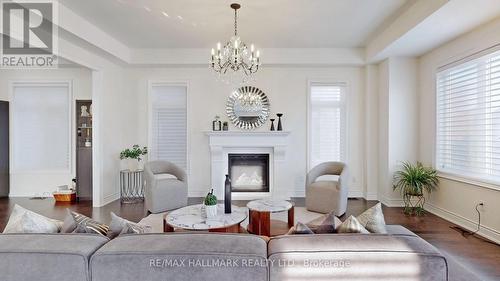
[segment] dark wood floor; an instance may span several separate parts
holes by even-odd
[[[451,228],[454,224],[432,214],[428,213],[421,217],[406,216],[402,212],[402,208],[383,207],[386,224],[401,224],[441,250],[445,251],[466,268],[486,280],[500,280],[500,246],[487,242],[475,237],[465,237],[459,232]],[[51,218],[62,220],[65,216],[67,208],[84,214],[104,223],[109,223],[111,211],[129,220],[137,222],[147,215],[143,203],[133,204],[120,204],[119,200],[100,208],[93,208],[91,202],[80,202],[76,204],[56,204],[53,199],[33,200],[26,198],[0,198],[0,232],[4,229],[13,206],[17,204]],[[371,206],[375,205],[378,201],[369,201],[362,199],[349,199],[347,212],[343,217],[351,215],[358,215]],[[294,198],[296,206],[304,206],[304,200],[300,198]],[[189,204],[201,203],[201,198],[190,198]],[[236,205],[244,206],[247,202],[241,201],[235,201]]]

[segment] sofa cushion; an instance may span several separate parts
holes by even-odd
[[[265,240],[257,236],[233,234],[187,233],[174,233],[170,234],[149,234],[127,235],[120,236],[109,242],[95,253],[91,259],[92,277],[93,281],[118,280],[124,281],[149,280],[236,280],[240,281],[249,280],[267,280],[268,271],[266,262],[267,252],[267,245]]]
[[[64,234],[0,234],[0,279],[3,281],[50,281],[54,280],[61,281],[90,281],[89,262],[90,256],[110,239],[98,235]]]
[[[29,210],[15,204],[3,233],[55,233],[59,232],[62,226],[62,222],[57,220],[51,219]]]
[[[445,259],[439,251],[431,245],[417,236],[409,235],[404,235],[371,234],[367,235],[357,234],[319,234],[315,235],[303,235],[281,236],[273,238],[269,241],[268,248],[269,262],[274,265],[280,261],[287,261],[287,266],[282,267],[276,266],[270,266],[270,280],[348,280],[352,279],[359,280],[409,280],[413,281],[430,280],[447,280],[447,264]]]

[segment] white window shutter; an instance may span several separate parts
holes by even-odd
[[[330,84],[320,83],[313,83],[310,88],[309,129],[309,159],[311,168],[323,162],[330,161],[345,161],[346,155],[346,86],[341,83],[334,83]]]
[[[151,95],[152,123],[151,141],[152,145],[151,150],[151,160],[163,160],[171,162],[186,170],[187,170],[187,86],[177,85],[153,84]]]
[[[70,108],[70,89],[68,83],[54,84],[24,83],[14,83],[13,88],[12,116],[13,146],[13,162],[15,171],[48,171],[69,172],[70,168],[70,149],[71,145],[70,132],[71,125]]]
[[[436,85],[437,99],[437,115],[436,166],[439,171],[475,180],[496,183],[500,183],[500,51],[497,51],[441,71],[437,75]]]

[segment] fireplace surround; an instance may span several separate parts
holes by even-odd
[[[208,136],[208,141],[210,149],[211,175],[211,184],[217,197],[222,200],[224,197],[224,187],[225,175],[229,173],[229,155],[236,154],[268,155],[269,159],[268,172],[268,188],[265,190],[255,191],[243,190],[232,192],[232,198],[236,200],[250,200],[270,197],[282,199],[289,199],[291,195],[291,186],[290,177],[287,173],[286,165],[286,156],[290,132],[284,131],[276,131],[272,132],[266,131],[225,131],[217,132],[209,131],[204,134]]]

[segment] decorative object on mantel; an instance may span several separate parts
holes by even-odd
[[[404,210],[404,214],[410,214],[423,215],[425,211],[424,206],[425,202],[424,191],[430,194],[433,190],[437,189],[439,181],[437,175],[437,171],[431,167],[424,167],[419,161],[415,166],[408,162],[402,162],[402,170],[397,171],[394,176],[394,180],[393,191],[400,190],[405,205]]]
[[[120,153],[120,159],[122,160],[126,160],[128,165],[128,170],[133,171],[140,169],[142,164],[142,156],[147,155],[148,151],[147,147],[143,147],[142,150],[137,144],[132,147],[133,148],[128,148],[124,150]]]
[[[228,131],[228,122],[226,121],[223,122],[223,128],[222,126],[223,131]]]
[[[281,131],[283,130],[282,127],[282,123],[281,118],[283,115],[283,113],[277,113],[278,119],[277,131]]]
[[[270,106],[268,98],[262,90],[252,86],[243,86],[234,91],[230,96],[226,104],[226,112],[230,120],[236,127],[247,130],[255,129],[261,126],[266,122],[269,115]]]
[[[207,195],[204,200],[205,213],[207,218],[213,218],[217,216],[217,198],[213,193],[213,189],[211,189],[211,190]]]
[[[275,131],[275,128],[274,123],[275,119],[270,119],[271,123],[270,131]]]
[[[216,114],[214,122],[213,120],[212,123],[212,130],[215,131],[221,131],[222,127],[220,119],[219,121],[220,117],[217,115]]]
[[[225,195],[224,199],[225,213],[231,213],[231,200],[232,202],[231,195],[231,178],[230,180],[229,175],[226,174],[225,177],[226,177],[225,182]]]
[[[246,83],[252,76],[252,75],[258,71],[260,64],[260,53],[251,43],[250,50],[237,34],[237,10],[241,7],[240,4],[234,3],[229,6],[234,10],[234,34],[226,44],[221,48],[221,42],[217,43],[217,51],[212,48],[210,65],[212,69],[218,73],[220,79],[226,82],[231,82]],[[238,82],[236,79],[241,77]]]

